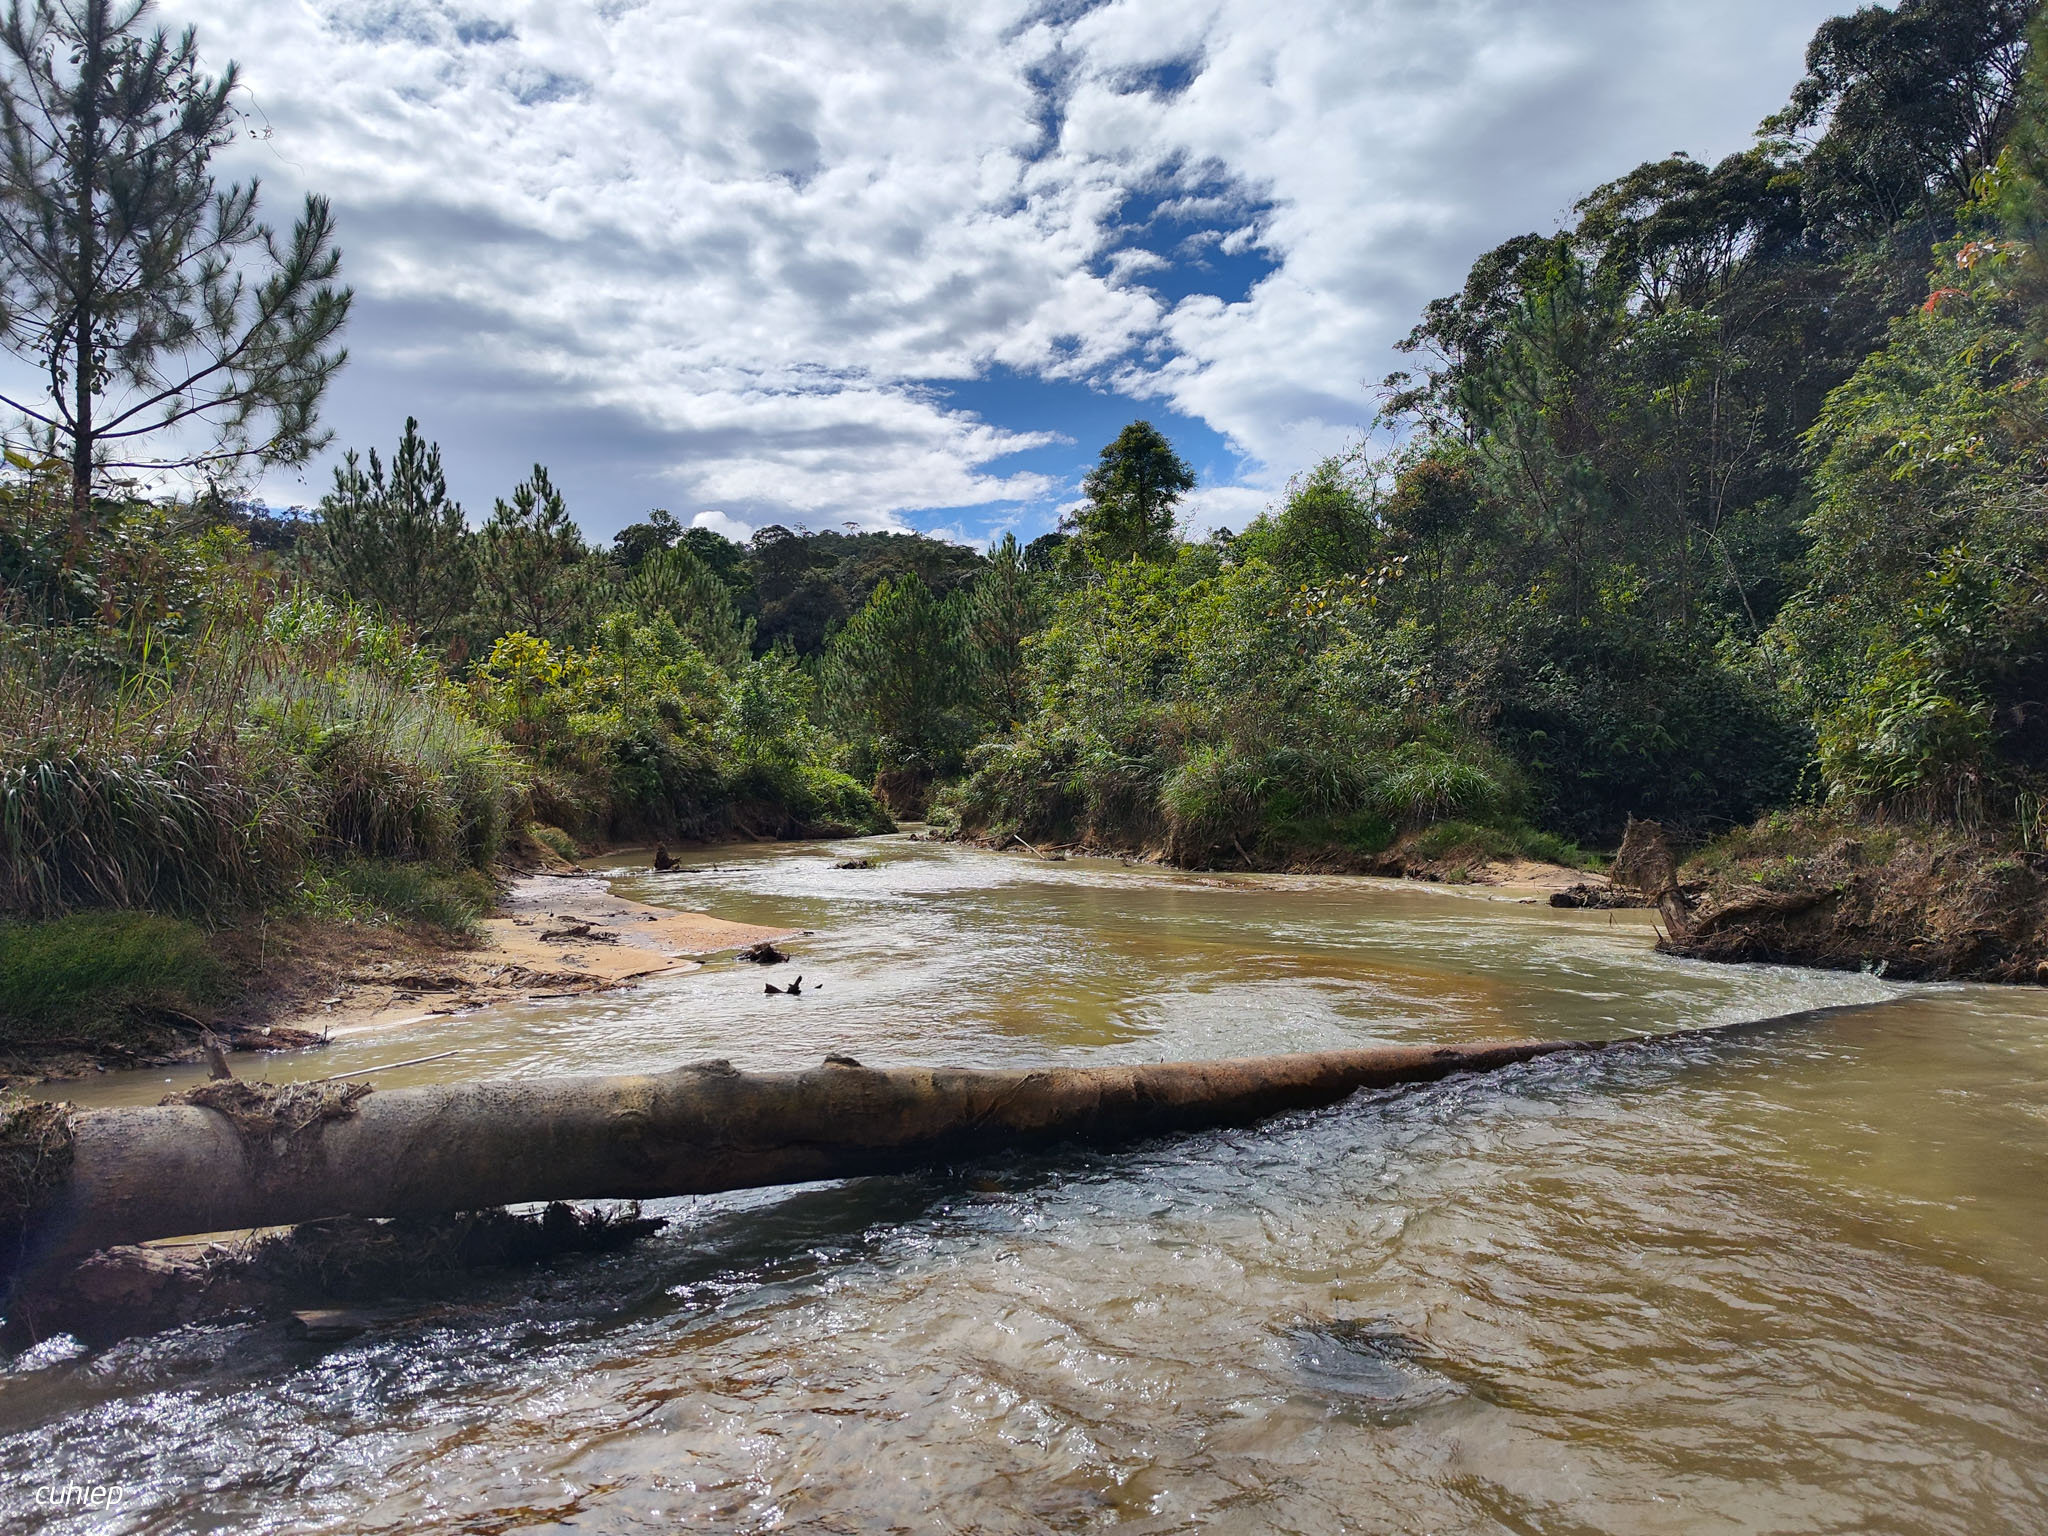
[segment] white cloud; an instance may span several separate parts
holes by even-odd
[[[1004,366],[1027,378],[1107,380],[1209,423],[1245,460],[1242,492],[1207,487],[1200,506],[1227,521],[1358,429],[1414,313],[1492,242],[1559,218],[1573,196],[1650,154],[1731,150],[1785,93],[1825,0],[1320,0],[1114,0],[1061,21],[1034,0],[901,0],[885,6],[830,0],[671,0],[165,0],[166,20],[197,23],[205,57],[241,61],[261,131],[232,154],[236,168],[263,174],[275,218],[306,188],[334,197],[359,308],[329,416],[345,442],[388,442],[408,412],[442,442],[460,495],[483,506],[543,458],[598,535],[658,504],[720,507],[735,527],[777,519],[897,527],[930,511],[1032,501],[1047,515],[1072,482],[1004,467],[1005,456],[1059,441],[1020,411],[980,420],[924,386]],[[1134,195],[1158,196],[1212,225],[1207,245],[1232,255],[1256,246],[1280,265],[1242,302],[1154,297],[1160,258],[1125,248],[1117,212]],[[1178,64],[1180,90],[1143,89],[1147,70]],[[270,487],[281,500],[318,495],[318,476]]]
[[[754,526],[730,517],[720,510],[704,510],[696,513],[691,520],[690,527],[709,530],[735,542],[743,543],[751,539],[755,530]]]

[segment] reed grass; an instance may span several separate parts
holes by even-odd
[[[0,912],[48,919],[95,907],[145,908],[217,920],[289,887],[312,858],[368,856],[482,865],[494,857],[525,799],[524,773],[503,742],[465,717],[458,693],[382,632],[345,613],[311,622],[301,601],[289,625],[249,624],[185,639],[173,653],[145,634],[118,670],[47,629],[0,631]]]

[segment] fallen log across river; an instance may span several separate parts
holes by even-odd
[[[52,1275],[97,1249],[198,1233],[290,1225],[337,1216],[415,1216],[538,1201],[659,1198],[880,1174],[1065,1142],[1107,1144],[1166,1133],[1250,1123],[1278,1113],[1334,1104],[1356,1092],[1481,1073],[1552,1055],[1663,1048],[1802,1023],[1877,1005],[1866,1004],[1615,1041],[1508,1041],[1439,1046],[1383,1046],[1244,1059],[1032,1069],[869,1068],[842,1056],[803,1072],[747,1074],[720,1060],[649,1074],[488,1081],[386,1090],[339,1082],[274,1087],[233,1081],[209,1083],[159,1107],[80,1111],[16,1105],[0,1153],[0,1204],[12,1230],[0,1234],[9,1279]]]

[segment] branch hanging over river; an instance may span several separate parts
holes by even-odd
[[[1494,1070],[1549,1055],[1643,1049],[1802,1022],[1849,1010],[1828,1008],[1747,1024],[1612,1042],[1532,1041],[1371,1048],[1232,1060],[1026,1070],[870,1069],[842,1056],[802,1073],[748,1074],[716,1061],[658,1074],[468,1083],[371,1092],[367,1085],[205,1085],[180,1104],[72,1113],[56,1128],[49,1110],[33,1107],[39,1155],[0,1197],[13,1229],[4,1252],[47,1276],[95,1249],[193,1233],[293,1224],[334,1216],[408,1216],[546,1200],[664,1197],[879,1174],[965,1157],[1069,1141],[1103,1144],[1163,1133],[1253,1122],[1276,1113],[1334,1104],[1355,1092]]]

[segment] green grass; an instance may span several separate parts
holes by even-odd
[[[156,914],[126,911],[97,911],[41,922],[0,923],[0,1041],[22,1045],[61,1037],[102,1038],[121,1034],[139,1011],[157,1006],[191,1014],[224,998],[231,987],[227,971],[202,929],[187,921]]]
[[[458,937],[475,938],[479,921],[496,903],[496,890],[488,876],[477,870],[440,871],[424,865],[359,860],[323,872],[308,880],[308,890],[316,905],[359,920],[409,922],[433,927]]]
[[[535,822],[528,828],[534,841],[566,861],[575,862],[581,857],[581,851],[573,838],[560,828]]]

